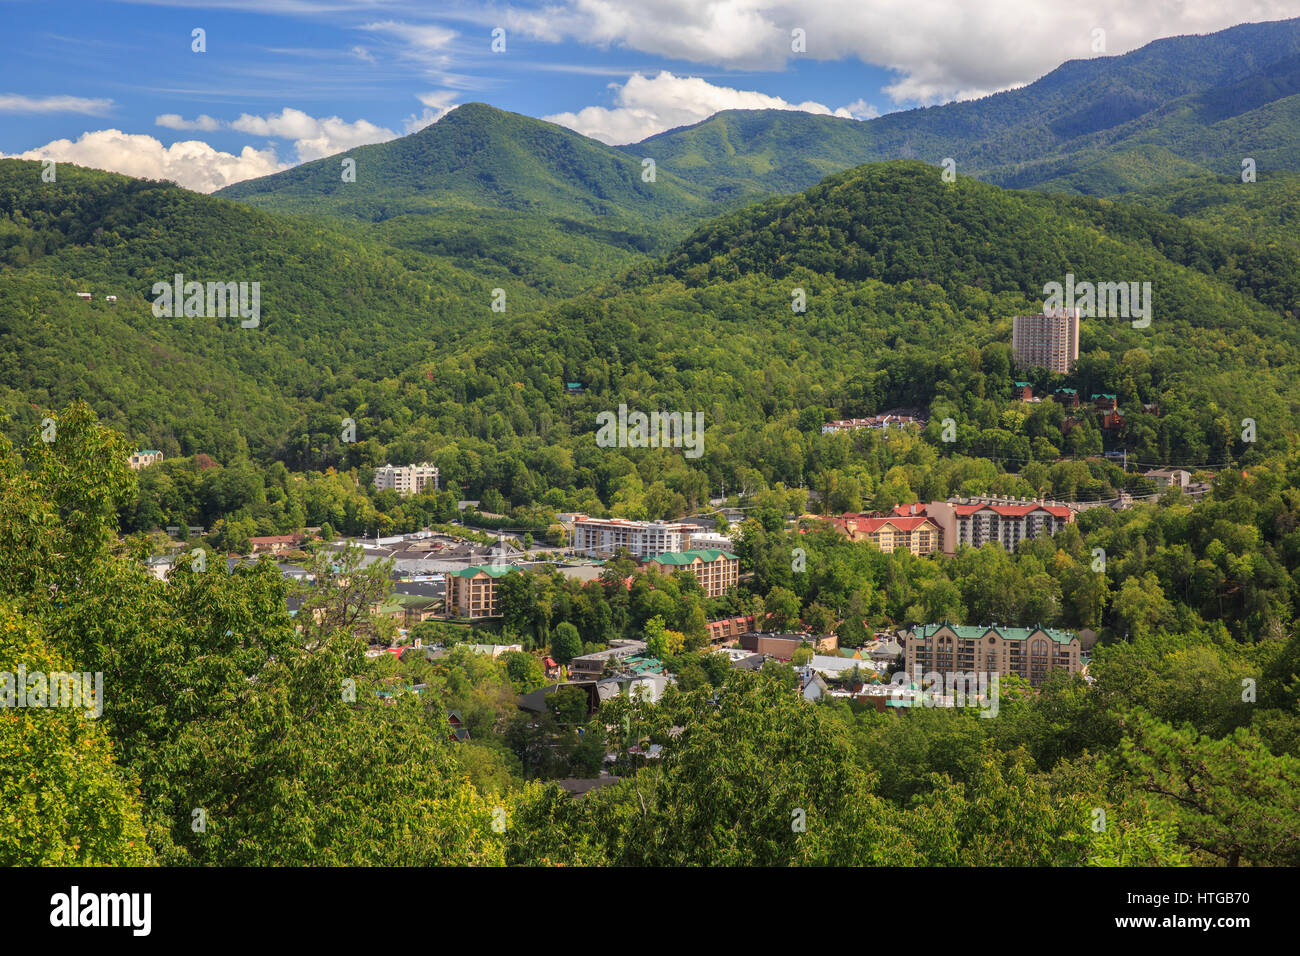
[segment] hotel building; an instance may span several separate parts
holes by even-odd
[[[1017,365],[1021,367],[1042,367],[1059,374],[1069,374],[1078,358],[1079,309],[1064,309],[1057,312],[1013,317],[1012,345]]]
[[[931,624],[914,628],[905,637],[905,665],[910,675],[933,673],[979,673],[1016,674],[1038,687],[1051,669],[1060,669],[1079,674],[1081,667],[1081,644],[1077,634],[1053,629]]]
[[[402,466],[385,465],[377,469],[374,478],[374,486],[380,490],[393,490],[404,496],[410,496],[420,493],[431,483],[434,491],[438,489],[439,469],[426,461],[425,463]]]

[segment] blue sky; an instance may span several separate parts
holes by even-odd
[[[417,3],[406,0],[231,0],[211,5],[175,0],[0,0],[0,154],[44,157],[174,180],[201,191],[419,129],[460,103],[477,101],[562,123],[605,142],[631,142],[727,108],[799,108],[863,119],[890,111],[984,94],[1032,81],[1070,58],[1120,54],[1165,35],[1211,32],[1244,21],[1300,16],[1300,0],[1244,0],[1230,6],[1214,0],[1155,4],[1120,0],[716,0],[529,0],[507,3]],[[206,51],[193,51],[193,30],[203,29]],[[505,51],[493,52],[493,30],[504,30]]]

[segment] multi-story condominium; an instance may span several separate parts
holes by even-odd
[[[512,567],[472,566],[462,570],[446,573],[446,607],[448,614],[470,619],[500,616],[498,598],[497,579],[518,569]]]
[[[708,597],[720,597],[730,588],[737,585],[739,574],[739,561],[737,555],[721,550],[692,550],[681,552],[661,554],[648,559],[647,564],[656,564],[666,573],[681,570],[691,571]]]
[[[845,514],[832,519],[832,524],[852,541],[870,540],[886,553],[891,553],[897,549],[907,550],[916,555],[925,555],[941,549],[944,543],[941,524],[922,513],[915,515],[896,514],[892,516],[879,517],[857,514]]]
[[[579,515],[574,518],[574,549],[591,557],[612,557],[619,548],[626,548],[633,557],[646,558],[670,552],[680,552],[687,548],[691,533],[699,531],[698,526],[678,523],[635,521],[618,518],[603,519]]]
[[[1013,552],[1021,541],[1047,534],[1055,534],[1074,520],[1074,511],[1066,505],[1008,498],[996,499],[963,499],[949,502],[955,517],[955,543],[978,547],[990,541],[1000,542],[1007,552]]]
[[[439,469],[426,461],[425,463],[402,466],[385,465],[377,470],[374,477],[374,486],[380,490],[394,490],[404,497],[421,493],[431,483],[433,490],[438,490]]]
[[[130,468],[134,470],[139,470],[152,464],[162,461],[164,457],[162,451],[152,450],[141,450],[129,456],[128,463]]]
[[[1037,687],[1052,669],[1063,669],[1073,674],[1081,671],[1081,646],[1078,634],[1051,629],[990,626],[964,626],[944,624],[930,624],[914,628],[905,637],[905,659],[908,673],[1018,674]]]
[[[1017,365],[1023,367],[1042,367],[1061,374],[1069,374],[1078,356],[1079,309],[1063,309],[1056,312],[1013,317],[1012,343]]]

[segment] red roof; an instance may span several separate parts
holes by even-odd
[[[549,668],[553,668],[557,666],[557,663],[549,656],[544,657],[544,663],[545,667]]]
[[[887,525],[899,531],[913,531],[930,520],[926,515],[910,517],[871,517],[847,516],[843,518],[835,519],[836,523],[850,529],[869,534],[877,533]]]
[[[958,504],[953,506],[956,514],[960,517],[966,517],[982,510],[988,510],[1005,517],[1023,517],[1035,511],[1042,511],[1061,518],[1068,518],[1071,513],[1069,507],[1056,505],[1046,505],[1036,503],[1025,505]]]

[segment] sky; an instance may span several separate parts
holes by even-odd
[[[1240,23],[1300,17],[1300,0],[567,0],[474,3],[401,0],[227,0],[211,4],[181,0],[0,0],[0,155],[69,162],[143,177],[169,179],[204,192],[353,148],[418,131],[460,104],[476,101],[558,123],[609,144],[624,144],[734,108],[796,108],[863,120],[897,110],[976,97],[1030,83],[1070,59],[1120,55],[1161,37],[1212,32]]]

